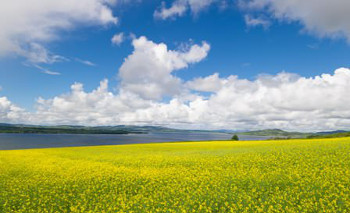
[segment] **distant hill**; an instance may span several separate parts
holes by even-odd
[[[165,127],[157,126],[140,126],[128,125],[106,126],[82,126],[66,125],[46,126],[36,125],[14,124],[0,123],[0,133],[22,133],[45,134],[136,134],[159,133],[179,133],[198,132],[202,132],[223,133],[232,134],[232,131],[226,130],[188,130],[174,129]],[[238,135],[263,136],[269,136],[273,139],[286,138],[325,138],[346,137],[350,137],[350,132],[342,130],[323,132],[312,133],[290,132],[278,129],[268,129],[264,130],[253,131],[239,132],[234,133]]]
[[[337,130],[335,131],[318,132],[313,134],[320,135],[327,135],[341,133],[345,133],[349,131],[341,130]]]
[[[275,129],[268,129],[264,130],[259,130],[255,131],[241,132],[237,134],[241,135],[245,135],[260,136],[267,136],[276,137],[280,137],[301,138],[305,138],[313,134],[311,133],[292,132],[283,131],[285,130]]]
[[[153,132],[154,133],[166,133],[172,132],[177,133],[200,132],[213,132],[215,131],[197,130],[186,130],[174,129],[165,127],[157,126],[140,126],[128,125],[106,126],[97,126],[93,127],[83,126],[63,125],[49,126],[31,125],[17,124],[12,124],[0,123],[0,133],[25,133],[48,134],[144,134]]]
[[[331,138],[346,137],[350,137],[350,131],[340,130],[324,132],[311,133],[291,132],[285,131],[278,129],[267,129],[265,130],[252,131],[237,133],[240,135],[264,136],[270,136],[274,138]]]
[[[336,132],[326,134],[324,133],[316,133],[309,136],[306,138],[333,138],[350,137],[350,132],[344,131],[334,131]]]
[[[69,126],[65,125],[59,126],[37,126],[33,125],[13,124],[0,124],[0,133],[26,133],[49,134],[124,134],[137,133],[139,134],[148,132],[142,128],[130,128],[122,126],[120,127],[96,127],[74,126]]]

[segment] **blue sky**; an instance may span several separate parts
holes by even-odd
[[[37,99],[41,97],[46,100],[50,100],[63,94],[69,94],[71,85],[77,82],[84,84],[84,90],[87,94],[98,87],[102,79],[109,79],[109,91],[117,96],[122,83],[118,72],[125,59],[132,54],[135,48],[132,44],[132,40],[143,36],[156,44],[164,43],[169,50],[184,51],[193,45],[205,42],[210,45],[210,50],[205,57],[194,63],[188,61],[188,66],[171,71],[171,75],[186,83],[196,78],[204,78],[217,72],[222,79],[234,76],[253,82],[265,75],[276,76],[282,72],[292,73],[308,79],[325,73],[332,74],[337,68],[350,66],[350,49],[347,40],[347,27],[336,29],[334,33],[320,23],[311,23],[303,16],[298,17],[298,12],[291,14],[289,19],[285,17],[279,18],[278,4],[271,0],[267,6],[259,8],[244,7],[237,1],[209,1],[208,5],[195,11],[190,2],[182,1],[166,1],[162,9],[162,1],[150,1],[126,2],[114,5],[95,0],[106,6],[118,20],[118,24],[104,23],[90,24],[96,20],[86,21],[82,18],[73,17],[76,21],[69,27],[51,27],[55,38],[26,40],[21,41],[23,46],[31,42],[37,43],[53,55],[58,55],[65,58],[53,63],[32,61],[27,54],[19,54],[14,51],[8,51],[1,55],[0,62],[0,97],[5,97],[14,105],[28,112],[35,113],[37,109]],[[174,14],[169,17],[156,17],[154,12],[172,8],[177,3],[182,2],[186,8],[181,14]],[[111,43],[111,38],[118,33],[124,33],[123,41],[119,45]],[[248,15],[256,20],[263,20],[268,22],[267,26],[260,24],[249,24],[246,19]],[[191,93],[203,95],[206,100],[214,91],[195,91]],[[165,95],[156,102],[166,103],[173,99],[174,95]],[[45,74],[42,70],[50,70],[58,75]],[[88,60],[93,66],[81,63]],[[68,119],[66,123],[77,123]],[[290,8],[296,7],[291,3]],[[45,13],[43,17],[50,16]],[[31,48],[24,50],[30,52]]]
[[[132,51],[130,40],[126,40],[121,46],[111,45],[111,37],[116,33],[123,32],[127,34],[132,33],[138,36],[144,35],[156,42],[164,42],[171,48],[177,48],[178,44],[185,43],[191,40],[195,42],[206,41],[210,43],[212,48],[207,59],[189,69],[177,71],[177,75],[184,79],[189,80],[195,77],[206,76],[218,71],[221,76],[236,75],[242,78],[254,79],[259,74],[275,74],[282,71],[292,72],[307,77],[331,72],[338,67],[350,67],[350,51],[349,47],[344,39],[334,40],[317,38],[301,32],[302,27],[298,24],[274,23],[267,31],[262,27],[250,28],[246,26],[243,15],[235,5],[223,10],[215,7],[210,8],[195,17],[189,14],[176,20],[154,20],[153,13],[159,6],[160,1],[154,1],[125,6],[122,12],[115,11],[114,14],[120,14],[120,24],[116,26],[110,26],[80,27],[71,32],[60,32],[62,38],[58,41],[48,45],[50,51],[70,59],[66,61],[42,66],[48,69],[60,72],[61,76],[53,76],[41,73],[39,69],[25,65],[25,58],[16,56],[1,59],[0,66],[0,84],[3,88],[1,94],[12,98],[15,103],[30,109],[38,96],[48,98],[68,91],[71,84],[78,82],[82,82],[87,90],[93,90],[102,78],[109,78],[115,84],[116,74],[123,61]],[[87,66],[74,60],[76,58],[93,62],[96,66]]]

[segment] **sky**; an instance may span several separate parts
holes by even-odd
[[[87,0],[83,2],[78,0],[65,1],[55,0],[2,0],[0,10],[0,123],[17,123],[51,125],[69,124],[74,125],[158,125],[176,128],[195,129],[222,129],[239,130],[276,128],[301,131],[323,131],[343,129],[350,130],[350,26],[350,2],[346,0],[176,0],[167,1],[149,0]]]

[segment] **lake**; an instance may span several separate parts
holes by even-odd
[[[232,136],[232,134],[209,132],[183,132],[179,133],[165,132],[160,133],[136,134],[115,135],[97,134],[22,134],[0,134],[0,150],[26,149],[41,148],[67,147],[82,146],[116,145],[129,144],[152,143],[182,141],[192,141],[215,140],[229,140]],[[264,140],[270,137],[258,136],[247,136],[239,135],[240,140]]]

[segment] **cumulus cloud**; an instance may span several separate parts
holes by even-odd
[[[160,8],[154,12],[154,17],[158,19],[164,19],[162,20],[179,17],[183,16],[189,9],[194,15],[196,15],[203,10],[207,8],[212,4],[218,2],[224,2],[226,1],[212,0],[175,0],[171,5],[169,8],[167,8],[165,2],[162,2],[162,4]]]
[[[194,80],[186,82],[186,86],[190,89],[201,92],[216,92],[220,90],[224,85],[228,81],[220,78],[218,73],[215,73],[215,74],[202,78],[195,78]]]
[[[131,94],[130,96],[122,94],[116,95],[109,91],[108,90],[108,80],[102,80],[99,87],[91,92],[85,92],[81,83],[72,84],[70,93],[61,95],[47,100],[39,98],[37,102],[37,112],[33,116],[37,119],[42,119],[47,123],[64,123],[87,124],[101,125],[104,124],[114,124],[121,123],[121,119],[124,114],[133,110],[138,107],[145,107],[145,103],[142,102],[139,106],[140,98],[134,98]],[[61,115],[65,114],[65,116]]]
[[[168,102],[144,99],[133,93],[122,91],[115,95],[107,90],[107,81],[102,82],[100,87],[90,93],[84,92],[81,84],[73,84],[71,93],[46,100],[39,100],[40,106],[37,112],[41,119],[57,123],[101,124],[148,124],[167,125],[186,128],[239,129],[280,128],[291,130],[313,130],[318,131],[336,129],[347,129],[350,124],[350,98],[348,94],[350,87],[350,69],[342,68],[335,71],[333,75],[325,74],[310,79],[287,73],[281,73],[275,76],[261,76],[253,81],[240,79],[236,76],[230,76],[226,78],[219,78],[217,74],[203,78],[198,78],[188,83],[194,92],[203,91],[211,92],[209,96],[196,94],[193,98],[185,100],[175,96]]]
[[[116,94],[109,91],[106,79],[102,81],[99,87],[91,92],[84,91],[82,84],[77,83],[72,85],[71,92],[46,100],[39,98],[37,104],[37,111],[29,115],[21,109],[12,104],[7,98],[0,98],[0,116],[3,121],[22,122],[24,117],[29,121],[51,124],[78,124],[103,125],[132,124],[165,125],[174,127],[212,129],[246,129],[279,128],[302,131],[309,130],[319,131],[323,130],[348,129],[350,124],[350,98],[348,94],[350,87],[350,70],[346,68],[337,69],[333,74],[324,74],[310,79],[287,73],[281,73],[275,76],[261,76],[255,80],[251,81],[233,76],[226,78],[219,78],[216,74],[202,79],[198,78],[191,82],[193,91],[210,91],[212,95],[204,96],[197,94],[191,100],[187,100],[174,97],[168,102],[144,99],[133,93],[122,91]],[[220,87],[201,87],[207,83],[211,83],[220,81]]]
[[[120,45],[124,40],[124,33],[118,33],[114,35],[111,40],[112,44],[116,45]]]
[[[9,101],[7,97],[0,97],[0,118],[1,122],[30,122],[27,117],[28,113],[23,109],[15,105]]]
[[[136,124],[141,125],[164,125],[172,127],[196,129],[233,129],[237,130],[250,129],[280,128],[288,130],[309,131],[317,131],[341,129],[350,129],[350,97],[348,93],[350,89],[350,69],[346,68],[337,69],[331,74],[325,74],[309,78],[290,73],[282,72],[276,75],[262,75],[253,80],[241,79],[237,76],[220,77],[217,73],[209,76],[199,77],[189,81],[185,81],[174,76],[173,71],[187,67],[192,63],[196,63],[202,60],[208,55],[209,45],[205,43],[190,46],[187,50],[169,50],[165,44],[152,42],[145,37],[141,37],[133,40],[134,51],[125,60],[119,72],[120,86],[118,92],[113,92],[109,89],[107,80],[101,81],[99,87],[92,91],[85,91],[82,84],[78,83],[73,84],[69,93],[47,99],[39,98],[36,105],[36,111],[29,113],[13,104],[5,97],[0,97],[0,119],[5,122],[21,123],[101,125]]]
[[[141,37],[137,39],[134,39],[132,43],[134,48],[134,52],[126,58],[119,71],[119,77],[121,80],[121,85],[122,89],[138,95],[143,98],[150,99],[160,99],[164,96],[170,96],[180,94],[182,84],[180,79],[171,74],[172,72],[181,69],[186,68],[191,64],[196,63],[206,58],[207,54],[210,49],[210,45],[204,42],[200,45],[195,44],[187,49],[182,51],[168,50],[167,45],[163,43],[157,44],[149,40],[145,37]]]
[[[321,37],[345,37],[350,41],[350,24],[348,20],[350,20],[350,1],[346,0],[334,0],[332,1],[326,0],[257,0],[243,1],[241,0],[240,3],[241,8],[253,11],[267,12],[274,18],[284,21],[291,22],[298,22],[304,26],[304,30]]]
[[[1,2],[0,13],[0,56],[11,54],[16,54],[27,58],[30,62],[37,63],[52,63],[62,58],[51,53],[42,45],[53,40],[59,39],[60,31],[64,31],[71,30],[81,25],[96,25],[117,24],[118,18],[114,17],[110,8],[112,1],[106,0],[87,0],[83,2],[76,0],[63,1],[59,0],[28,0],[24,1],[18,0],[10,0]]]

